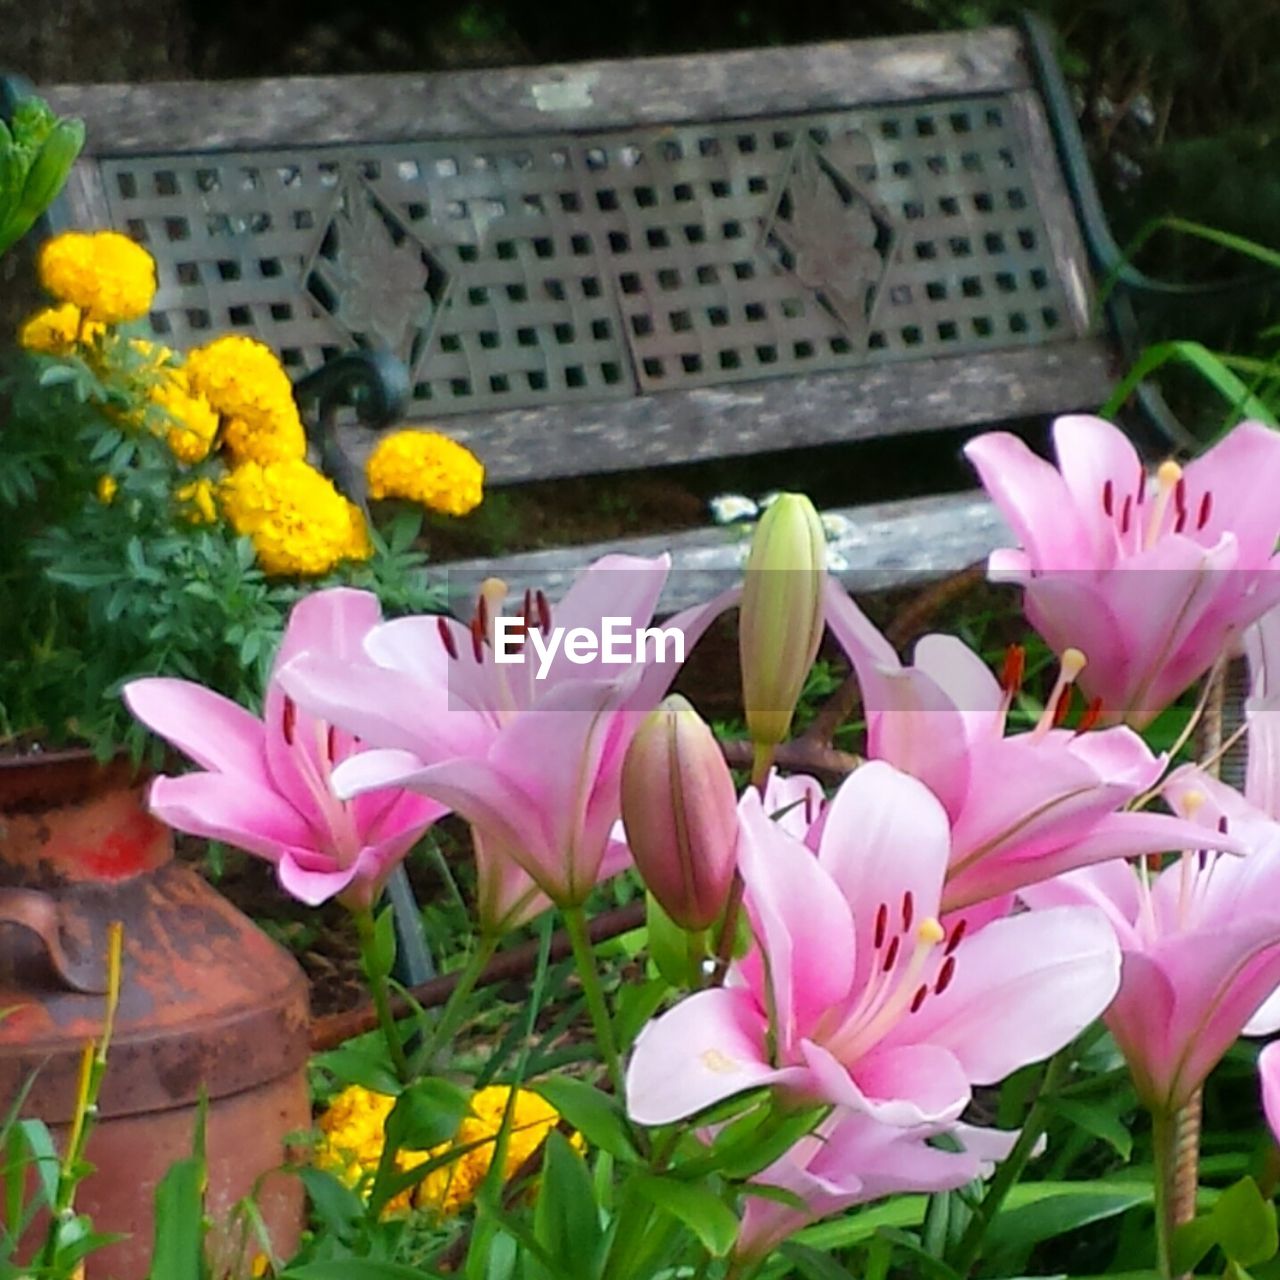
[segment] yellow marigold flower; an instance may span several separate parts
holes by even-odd
[[[453,516],[465,515],[479,505],[483,496],[484,467],[474,454],[452,439],[437,432],[407,430],[384,436],[374,448],[366,464],[366,474],[371,499],[402,498],[417,502],[434,511]]]
[[[100,502],[107,506],[112,502],[118,490],[118,482],[114,477],[108,474],[103,474],[98,478],[96,489],[97,496]]]
[[[492,1086],[476,1092],[471,1101],[471,1114],[463,1120],[451,1143],[433,1149],[427,1154],[434,1158],[453,1148],[461,1152],[457,1159],[427,1174],[417,1189],[414,1201],[419,1208],[429,1209],[442,1216],[455,1214],[472,1201],[488,1173],[493,1158],[495,1141],[502,1124],[511,1090],[508,1086]],[[504,1181],[512,1178],[544,1141],[560,1119],[558,1111],[539,1095],[529,1090],[517,1090],[515,1098],[502,1175]],[[571,1140],[581,1150],[583,1145],[579,1134]],[[475,1143],[482,1144],[469,1151],[464,1149]]]
[[[129,341],[128,346],[143,362],[146,368],[153,371],[158,371],[174,363],[175,354],[172,349],[148,339],[134,338]]]
[[[487,1174],[511,1090],[508,1086],[492,1086],[478,1091],[471,1100],[471,1114],[464,1118],[453,1140],[427,1151],[398,1151],[396,1166],[401,1172],[457,1149],[458,1158],[427,1174],[414,1193],[414,1204],[444,1216],[455,1214],[471,1202]],[[318,1123],[321,1135],[314,1157],[318,1166],[332,1172],[353,1189],[368,1181],[376,1171],[384,1144],[384,1124],[394,1104],[393,1098],[353,1085],[337,1095]],[[504,1180],[511,1178],[536,1150],[559,1121],[559,1112],[537,1094],[519,1089],[514,1102],[503,1173]],[[402,1194],[388,1208],[399,1212],[409,1207],[409,1192]],[[584,1146],[579,1135],[571,1141],[581,1150]]]
[[[217,518],[217,511],[213,486],[208,478],[201,478],[182,486],[176,490],[175,497],[183,509],[183,517],[192,524],[213,524]]]
[[[185,369],[172,369],[163,373],[151,390],[150,399],[162,412],[166,421],[164,432],[169,448],[180,461],[189,464],[201,461],[208,455],[219,425],[218,415],[203,396],[192,392],[188,375]]]
[[[248,462],[234,468],[220,484],[218,497],[224,514],[238,532],[252,538],[262,569],[269,575],[314,576],[325,573],[342,560],[366,558],[372,552],[360,512],[336,490],[330,480],[301,460],[264,463]]]
[[[149,310],[156,291],[155,263],[147,251],[126,236],[111,230],[93,233],[67,232],[45,243],[39,254],[38,266],[40,281],[47,292],[60,301],[76,305],[88,318],[111,324],[137,319]]]
[[[314,1154],[314,1161],[318,1167],[332,1173],[353,1189],[368,1189],[367,1185],[377,1169],[384,1143],[384,1125],[396,1099],[358,1086],[350,1086],[336,1096],[318,1122],[321,1135]],[[397,1153],[396,1168],[404,1172],[427,1157],[422,1151],[402,1151]],[[407,1189],[389,1201],[387,1212],[403,1212],[411,1208],[411,1189]]]
[[[192,389],[206,398],[210,405],[227,419],[224,435],[225,445],[234,463],[251,462],[265,463],[302,459],[306,452],[306,440],[288,376],[274,353],[262,343],[242,335],[228,335],[187,353],[186,368]]]
[[[68,303],[59,306],[46,308],[36,313],[23,324],[19,333],[19,343],[25,350],[56,355],[66,355],[73,349],[79,333],[80,321],[80,310],[72,304]]]

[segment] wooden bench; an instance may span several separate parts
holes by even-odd
[[[86,120],[90,139],[66,193],[62,219],[75,226],[121,228],[156,255],[160,284],[151,322],[162,339],[182,348],[229,329],[262,337],[298,376],[356,348],[390,351],[408,370],[407,418],[449,432],[481,455],[491,485],[625,471],[808,446],[1039,418],[1098,406],[1115,380],[1117,347],[1092,315],[1091,250],[1099,247],[1096,201],[1046,32],[1031,20],[1022,28],[609,63],[420,75],[41,88],[56,111]],[[1006,536],[987,501],[973,492],[897,502],[886,475],[885,502],[842,510],[853,529],[837,548],[861,582],[935,576],[978,559]],[[710,571],[734,565],[739,551],[720,528],[641,540],[636,549],[672,548],[677,564]],[[577,547],[458,567],[552,585],[601,549]],[[674,574],[667,607],[683,605],[700,587],[694,574]],[[339,438],[358,461],[370,446],[369,432],[347,422]]]

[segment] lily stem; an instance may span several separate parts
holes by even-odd
[[[465,1018],[467,1002],[497,948],[499,938],[482,933],[474,950],[459,973],[457,980],[427,1040],[415,1053],[412,1065],[414,1076],[433,1071],[440,1052],[459,1029]]]
[[[1046,1129],[1052,1112],[1052,1099],[1070,1070],[1075,1060],[1075,1048],[1069,1045],[1049,1060],[1037,1096],[1010,1154],[998,1165],[985,1193],[962,1236],[949,1263],[961,1277],[970,1272],[980,1256],[986,1233],[1008,1194],[1018,1180]]]
[[[378,952],[375,920],[371,909],[365,908],[353,912],[361,950],[363,966],[381,1031],[383,1035],[394,1071],[401,1083],[406,1084],[413,1078],[391,1007],[388,979],[389,974]]]
[[[1157,1270],[1161,1280],[1172,1280],[1172,1264],[1171,1243],[1174,1226],[1174,1187],[1178,1150],[1178,1118],[1176,1113],[1164,1111],[1152,1111],[1152,1135],[1154,1159],[1154,1197]]]
[[[594,1031],[615,1095],[619,1098],[623,1098],[623,1082],[619,1054],[596,963],[594,949],[588,932],[585,911],[581,906],[562,909],[576,966],[592,1022]]]

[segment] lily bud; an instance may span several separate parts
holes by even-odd
[[[824,627],[823,589],[826,569],[826,542],[819,515],[807,497],[796,494],[782,494],[769,507],[756,528],[746,569],[740,612],[739,637],[745,711],[749,734],[757,746],[771,747],[785,740],[807,675],[815,659]]]
[[[677,695],[666,698],[639,726],[624,759],[621,778],[622,817],[634,863],[649,890],[672,921],[689,931],[705,930],[718,918],[727,900],[735,867],[738,826],[733,780],[712,731],[685,699]]]

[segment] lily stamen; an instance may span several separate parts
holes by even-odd
[[[1081,650],[1074,648],[1068,648],[1063,651],[1058,677],[1039,720],[1033,732],[1033,738],[1041,737],[1058,722],[1059,715],[1064,709],[1062,705],[1064,697],[1069,699],[1071,687],[1087,664],[1087,659]]]
[[[1174,460],[1166,460],[1156,471],[1157,492],[1146,530],[1143,548],[1149,548],[1158,540],[1169,503],[1179,485],[1183,483],[1183,468]]]

